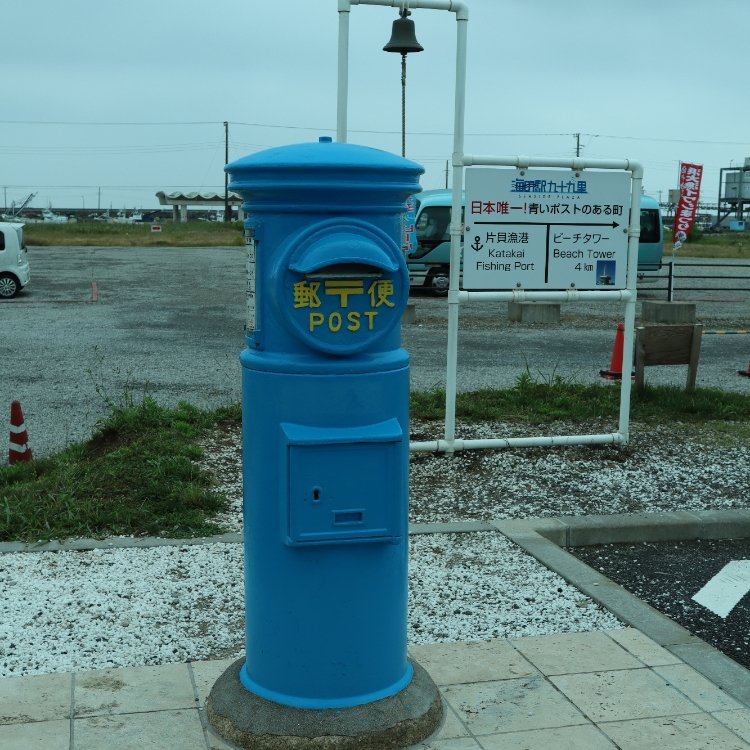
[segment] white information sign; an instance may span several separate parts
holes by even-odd
[[[406,211],[402,218],[402,249],[407,257],[411,255],[417,248],[416,232],[415,228],[416,214],[416,197],[412,195],[406,198]]]
[[[469,290],[505,290],[520,288],[527,290],[602,289],[621,289],[626,287],[628,238],[631,180],[629,172],[558,169],[532,169],[469,167],[465,174],[465,226],[463,260],[463,288]]]
[[[246,253],[246,331],[249,333],[257,329],[256,310],[256,246],[253,232],[246,231],[245,235]]]

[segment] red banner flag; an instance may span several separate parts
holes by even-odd
[[[679,249],[686,240],[694,221],[698,206],[703,167],[695,164],[681,163],[679,184],[680,188],[680,196],[675,215],[673,249]]]

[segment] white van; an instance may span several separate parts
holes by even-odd
[[[0,222],[0,299],[7,299],[15,297],[30,281],[30,270],[27,255],[27,249],[24,243],[23,224]]]

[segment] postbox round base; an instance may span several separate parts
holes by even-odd
[[[409,685],[395,696],[353,708],[322,710],[298,709],[274,703],[249,692],[240,682],[239,673],[245,659],[240,659],[231,665],[216,681],[207,700],[207,715],[213,730],[224,739],[248,750],[383,750],[408,747],[421,741],[433,733],[442,719],[443,710],[438,688],[423,668],[413,661],[414,675]]]

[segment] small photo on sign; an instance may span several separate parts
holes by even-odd
[[[603,261],[601,260],[596,262],[596,286],[612,286],[615,284],[616,270],[616,261]]]

